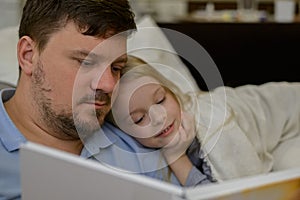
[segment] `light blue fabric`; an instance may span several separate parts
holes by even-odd
[[[176,185],[181,185],[173,173],[168,173],[169,170],[165,161],[161,155],[159,150],[147,148],[144,147],[134,139],[132,137],[110,124],[106,123],[101,130],[85,141],[85,148],[89,151],[92,158],[104,164],[120,170],[132,173],[142,174],[153,178],[170,182]],[[210,167],[202,159],[202,153],[199,142],[195,139],[187,151],[187,155],[195,167],[190,172],[185,185],[187,187],[215,182],[211,176]]]
[[[108,123],[105,123],[101,130],[99,131],[90,138],[84,141],[86,150],[92,155],[92,159],[96,160],[101,163],[108,166],[124,171],[131,173],[141,174],[155,178],[161,180],[169,181],[174,184],[180,185],[176,177],[172,174],[168,178],[168,169],[167,165],[164,160],[160,155],[160,151],[153,149],[146,148],[142,146],[134,139],[119,129]]]
[[[13,123],[7,114],[4,108],[3,102],[7,101],[14,93],[14,89],[6,89],[0,92],[2,100],[0,103],[0,164],[0,200],[5,200],[12,199],[16,200],[21,199],[20,177],[19,160],[19,149],[21,144],[26,142],[26,140],[23,136],[18,130]]]
[[[91,138],[89,142],[85,142],[87,146],[82,150],[81,157],[90,158],[99,161],[104,164],[112,165],[116,167],[121,166],[134,171],[138,169],[143,171],[148,176],[160,179],[164,179],[164,175],[166,171],[162,173],[160,170],[147,172],[144,170],[149,170],[149,166],[153,166],[154,161],[150,159],[149,153],[153,152],[153,150],[141,147],[135,140],[113,126],[107,123],[105,123],[100,131]],[[0,102],[0,200],[21,200],[20,170],[19,164],[19,149],[21,145],[26,142],[26,140],[13,123],[6,112],[3,103],[12,97],[16,89],[5,89],[0,91],[0,95],[2,99]],[[173,174],[170,179],[172,183],[179,185],[178,181]],[[148,156],[139,156],[135,152],[141,153]],[[124,152],[130,156],[128,158],[124,157]],[[162,169],[167,171],[167,168]]]

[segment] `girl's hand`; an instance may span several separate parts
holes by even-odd
[[[181,119],[181,124],[179,128],[178,132],[174,137],[171,142],[162,148],[162,152],[168,164],[171,164],[183,155],[192,142],[196,135],[195,126],[195,122],[194,118],[191,114],[185,113],[182,112]]]

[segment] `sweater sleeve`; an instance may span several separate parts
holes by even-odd
[[[189,187],[198,185],[202,184],[206,184],[211,183],[211,180],[204,174],[194,166],[193,166],[192,170],[190,172],[186,181],[185,187]]]
[[[198,138],[195,138],[190,146],[187,151],[187,154],[190,160],[193,164],[193,168],[190,172],[186,181],[185,187],[195,186],[197,185],[215,182],[211,175],[213,175],[211,173],[210,166],[205,162],[203,158],[204,158],[203,152],[201,149],[201,145],[197,139]]]
[[[197,135],[201,142],[202,148],[207,156],[208,163],[211,167],[213,176],[219,181],[266,173],[276,169],[277,165],[276,160],[283,158],[294,163],[286,163],[287,166],[300,166],[300,161],[299,156],[300,149],[298,144],[290,147],[296,150],[287,151],[286,148],[280,148],[285,143],[300,137],[300,104],[298,103],[300,98],[300,83],[274,82],[261,85],[246,85],[235,88],[221,87],[205,95],[200,94],[198,100],[200,111],[198,115],[199,130]]]

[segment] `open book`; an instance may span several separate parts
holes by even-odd
[[[80,200],[85,199],[92,200],[96,199],[111,200],[151,200],[155,199],[164,200],[178,200],[182,199],[199,200],[203,199],[226,200],[253,200],[293,200],[300,199],[300,169],[293,169],[256,176],[228,181],[216,184],[202,185],[191,188],[184,188],[144,176],[122,172],[103,165],[93,161],[87,160],[71,154],[37,144],[29,142],[21,147],[20,155],[21,169],[22,200]]]

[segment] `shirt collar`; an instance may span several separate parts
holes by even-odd
[[[11,98],[14,94],[15,93],[15,89],[11,88],[7,89],[4,89],[0,91],[0,95],[1,99],[0,104],[0,126],[2,130],[0,132],[0,139],[7,150],[11,152],[19,149],[21,145],[27,141],[23,135],[20,132],[10,118],[7,113],[4,106],[4,102],[5,102]]]
[[[89,158],[97,154],[102,150],[100,149],[104,149],[112,145],[116,142],[117,138],[117,136],[112,132],[108,129],[107,124],[108,123],[104,123],[101,128],[101,129],[96,132],[91,136],[86,139],[84,139],[84,147],[81,153],[81,155],[82,157]]]

